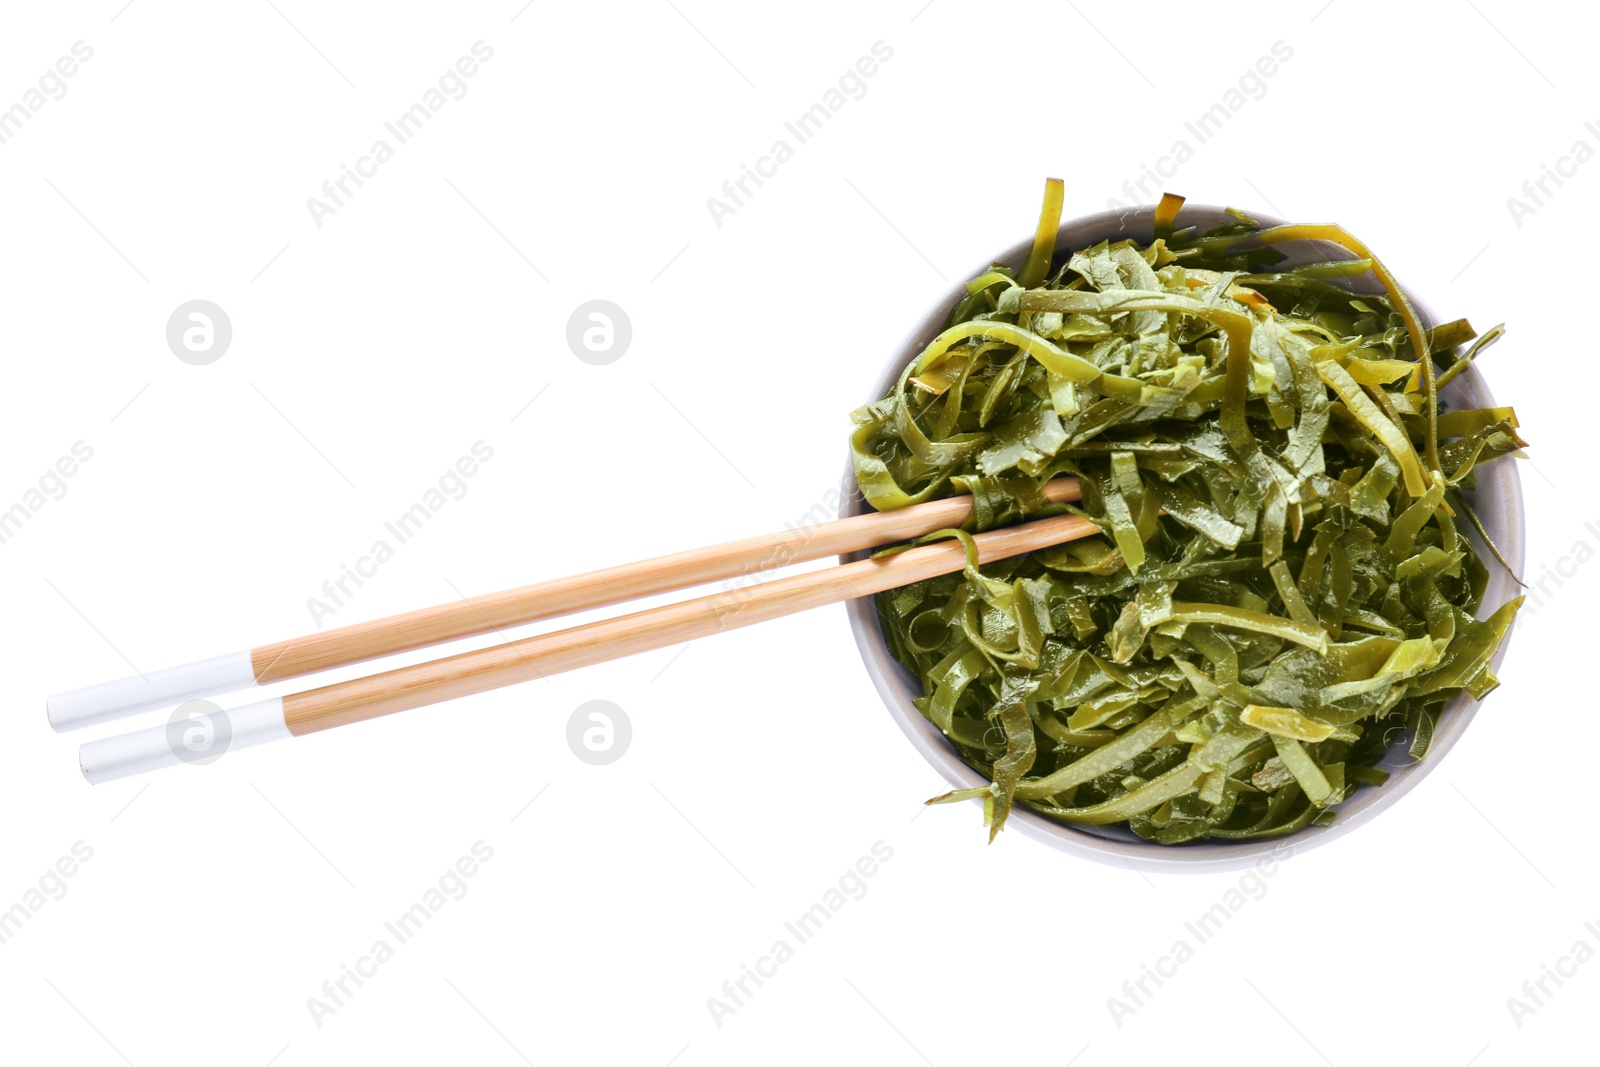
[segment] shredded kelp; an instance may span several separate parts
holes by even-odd
[[[1511,408],[1441,411],[1437,392],[1502,335],[1498,326],[1479,337],[1463,319],[1427,330],[1388,272],[1362,243],[1335,226],[1261,227],[1242,213],[1210,232],[1176,229],[1182,198],[1164,196],[1149,246],[1126,240],[1055,254],[1062,188],[1050,182],[1033,252],[1020,272],[998,264],[971,281],[943,330],[905,370],[889,396],[855,412],[852,450],[857,481],[870,504],[884,510],[960,492],[974,497],[973,530],[1070,510],[1093,520],[1103,535],[980,568],[970,547],[966,571],[881,594],[879,612],[893,654],[923,681],[918,707],[992,784],[935,800],[982,799],[991,841],[1016,803],[1069,824],[1127,823],[1141,837],[1165,844],[1278,836],[1327,821],[1356,788],[1385,781],[1379,763],[1397,742],[1422,759],[1442,710],[1462,689],[1479,699],[1499,684],[1489,666],[1521,599],[1477,620],[1488,568],[1463,530],[1483,531],[1469,504],[1476,467],[1525,446]],[[1278,245],[1300,239],[1329,243],[1349,254],[1288,267]],[[1082,506],[1048,504],[1039,487],[1060,475],[1081,479]],[[1349,280],[1375,275],[1383,294],[1357,295]]]

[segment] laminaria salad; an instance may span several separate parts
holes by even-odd
[[[1500,557],[1469,503],[1476,467],[1524,447],[1512,408],[1440,411],[1439,391],[1503,334],[1499,326],[1479,336],[1464,319],[1427,330],[1391,275],[1360,241],[1334,225],[1260,227],[1244,213],[1205,233],[1174,228],[1182,198],[1163,196],[1148,246],[1128,239],[1054,255],[1064,191],[1051,179],[1031,253],[1021,270],[998,265],[971,280],[943,330],[903,372],[890,395],[855,412],[851,446],[856,479],[868,503],[883,511],[962,492],[974,499],[969,529],[940,532],[967,542],[966,570],[880,594],[878,611],[892,654],[922,681],[921,710],[991,784],[944,795],[929,803],[981,798],[991,841],[1016,804],[1069,824],[1120,824],[1159,844],[1271,837],[1326,822],[1359,785],[1380,786],[1388,775],[1377,765],[1398,736],[1422,759],[1441,711],[1462,689],[1480,699],[1499,683],[1489,665],[1521,602],[1513,599],[1479,621],[1489,565],[1464,532],[1474,528],[1490,556]],[[970,532],[1064,511],[1075,511],[1099,526],[1100,535],[979,567]],[[1279,244],[1320,241],[1344,254],[1289,268]],[[1048,503],[1040,487],[1063,474],[1081,480],[1080,505]],[[1372,274],[1382,295],[1355,295],[1345,280]]]

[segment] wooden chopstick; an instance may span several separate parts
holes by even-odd
[[[971,497],[959,495],[891,511],[877,512],[758,536],[524,586],[263,645],[256,648],[52,696],[47,701],[48,718],[56,730],[75,729],[190,700],[253,687],[622,602],[826,557],[871,549],[962,524],[971,513]],[[1081,499],[1077,479],[1063,476],[1044,485],[1043,494],[1054,504]]]
[[[263,701],[227,713],[229,743],[236,748],[302,735],[494,689],[677,644],[816,607],[870,595],[962,569],[966,560],[961,543],[945,541],[886,555],[776,579],[753,586],[658,607]],[[82,745],[79,764],[91,782],[107,781],[185,761],[173,746],[170,729],[164,725]],[[1070,513],[986,532],[975,537],[981,562],[1012,557],[1097,533],[1096,524]]]

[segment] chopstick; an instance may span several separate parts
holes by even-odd
[[[47,717],[56,731],[77,729],[196,699],[250,688],[591,609],[834,555],[844,555],[909,539],[963,523],[971,513],[971,497],[959,495],[896,510],[872,513],[753,537],[529,585],[333,629],[47,697]],[[1081,499],[1076,478],[1060,477],[1043,486],[1043,495],[1054,504]]]
[[[754,586],[675,603],[254,703],[222,714],[223,723],[212,723],[224,751],[300,736],[674,645],[813,608],[873,594],[962,569],[966,559],[960,542],[942,541],[892,554],[771,580]],[[88,781],[97,784],[187,761],[173,731],[181,721],[86,743],[80,747],[80,766]],[[1007,558],[1098,533],[1097,525],[1076,515],[1066,514],[985,532],[974,537],[982,563]]]

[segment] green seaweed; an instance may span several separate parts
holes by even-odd
[[[1464,525],[1500,560],[1469,503],[1475,469],[1525,447],[1511,408],[1441,411],[1438,392],[1503,335],[1498,326],[1479,337],[1464,319],[1427,329],[1383,265],[1364,244],[1336,226],[1260,227],[1245,215],[1203,234],[1177,227],[1182,198],[1163,196],[1149,245],[1127,240],[1057,251],[1063,188],[1051,180],[1028,262],[1019,273],[999,264],[974,279],[939,335],[905,368],[890,395],[855,412],[851,446],[858,483],[871,505],[884,510],[964,491],[975,499],[968,530],[940,532],[967,542],[968,568],[877,598],[889,648],[924,684],[917,706],[991,783],[930,800],[982,799],[991,841],[1017,804],[1066,823],[1121,824],[1160,844],[1280,836],[1326,820],[1357,787],[1381,787],[1391,737],[1404,726],[1412,758],[1422,759],[1444,706],[1460,691],[1479,699],[1498,684],[1490,665],[1521,600],[1476,619],[1488,572]],[[968,534],[1070,509],[1098,524],[1103,535],[980,568]],[[1278,245],[1303,239],[1336,244],[1350,257],[1288,266]],[[1040,486],[1063,474],[1081,480],[1081,504],[1049,504]],[[1352,292],[1351,278],[1376,276],[1383,295]]]

